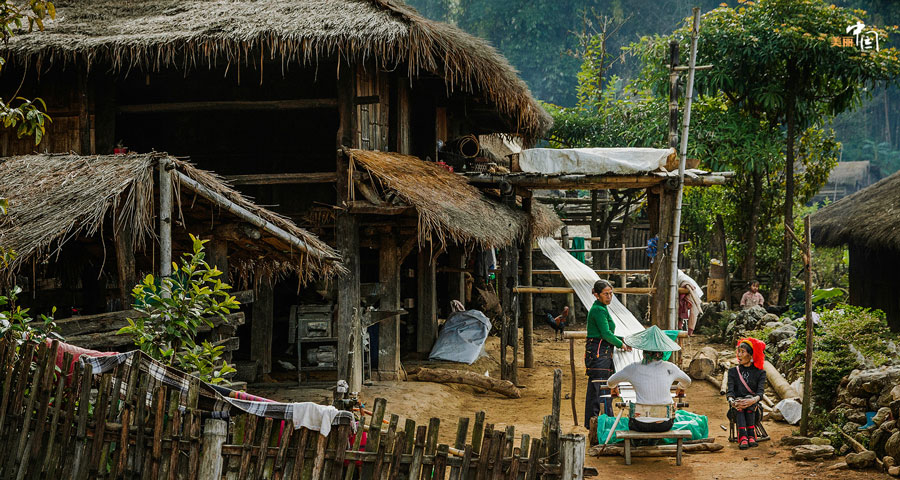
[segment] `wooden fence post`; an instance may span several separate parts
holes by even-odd
[[[560,480],[582,480],[585,454],[585,437],[581,435],[568,434],[560,437],[560,453],[561,473]]]
[[[218,480],[222,478],[223,457],[221,456],[222,446],[226,439],[227,425],[226,421],[218,419],[207,419],[204,424],[201,449],[202,448],[199,471],[199,480]]]

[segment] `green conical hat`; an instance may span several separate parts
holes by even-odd
[[[636,349],[661,352],[669,352],[681,350],[680,346],[669,338],[661,329],[654,325],[640,332],[628,336],[624,338],[624,343]]]

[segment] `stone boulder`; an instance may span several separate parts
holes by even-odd
[[[792,448],[792,453],[791,457],[795,460],[815,460],[825,458],[831,458],[834,454],[834,448],[830,445],[799,445]]]
[[[867,399],[873,395],[880,395],[885,388],[889,393],[896,385],[900,384],[900,366],[887,366],[885,367],[862,370],[854,370],[850,375],[847,389],[850,394],[856,397],[862,397]]]
[[[789,339],[792,344],[796,338],[797,332],[797,328],[791,325],[781,325],[771,332],[769,333],[768,340],[768,345],[776,345],[780,348],[782,342]]]
[[[898,432],[893,432],[889,438],[886,442],[884,447],[885,455],[890,456],[896,458],[900,457],[900,431],[896,431]]]
[[[791,446],[806,445],[810,444],[810,437],[801,436],[797,435],[798,436],[783,436],[780,440],[780,444],[783,446]]]
[[[875,452],[869,450],[858,453],[851,453],[845,456],[845,460],[848,466],[853,469],[863,469],[871,467],[875,462],[876,456]]]
[[[892,433],[888,429],[882,428],[877,428],[872,434],[869,444],[869,448],[875,452],[878,456],[882,457],[886,455],[886,444]]]

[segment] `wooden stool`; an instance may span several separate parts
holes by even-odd
[[[629,430],[626,431],[616,431],[616,438],[624,440],[625,464],[630,466],[631,462],[631,439],[661,439],[672,438],[677,440],[676,453],[676,465],[680,467],[682,459],[683,439],[691,439],[691,432],[687,430],[672,430],[665,432],[648,433]]]

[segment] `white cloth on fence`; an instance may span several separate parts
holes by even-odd
[[[587,310],[589,311],[595,300],[591,292],[594,284],[599,278],[595,271],[574,257],[550,237],[544,237],[537,240],[541,250],[560,270],[565,278]],[[614,295],[612,301],[607,308],[615,325],[615,334],[622,337],[645,330],[643,326],[634,316]],[[619,370],[630,364],[642,360],[642,353],[634,348],[630,353],[620,349],[614,349],[613,359],[616,369]]]
[[[692,332],[695,328],[697,320],[702,313],[702,302],[703,292],[701,288],[694,279],[689,276],[679,269],[677,278],[679,287],[688,288],[688,300],[691,304],[690,315],[688,321],[688,329]]]
[[[338,415],[339,410],[333,406],[327,406],[321,405],[311,402],[300,402],[292,404],[293,411],[291,420],[295,429],[305,428],[319,432],[326,437],[330,432],[334,418]]]
[[[604,174],[608,173],[617,174],[631,174],[655,171],[665,166],[669,155],[674,153],[674,149],[634,148],[582,148],[566,149],[535,148],[523,150],[520,154],[519,165],[523,172],[535,172],[547,174]]]

